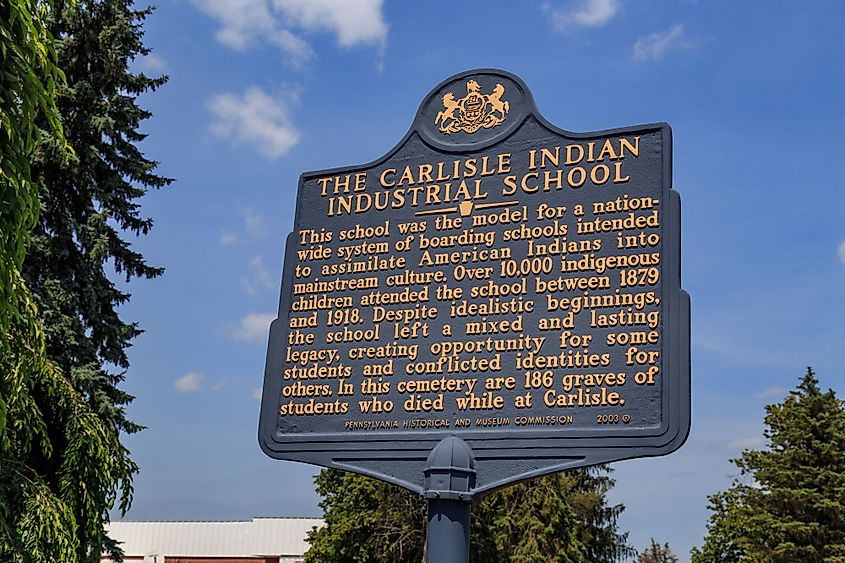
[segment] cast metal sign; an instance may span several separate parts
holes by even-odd
[[[423,492],[427,457],[441,440],[454,435],[470,446],[473,473],[470,496],[522,479],[571,467],[672,452],[685,441],[690,423],[689,297],[680,287],[680,198],[671,188],[671,130],[665,123],[573,134],[553,126],[540,115],[525,84],[517,76],[498,70],[476,70],[448,78],[425,98],[408,133],[388,154],[368,164],[304,173],[299,182],[294,228],[287,240],[279,314],[271,326],[259,427],[259,443],[268,456],[355,471]]]

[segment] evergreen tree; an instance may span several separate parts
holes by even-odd
[[[308,536],[311,546],[305,557],[306,563],[378,563],[423,562],[427,508],[424,500],[406,490],[360,475],[333,469],[325,469],[315,477],[316,490],[323,498],[320,505],[324,513],[325,526],[310,531]]]
[[[138,106],[136,97],[165,83],[166,77],[152,78],[128,71],[131,60],[150,51],[142,44],[142,24],[151,9],[132,10],[133,0],[79,0],[74,3],[59,0],[49,29],[57,39],[58,64],[66,76],[66,84],[60,88],[58,104],[66,137],[77,155],[70,160],[60,158],[49,135],[44,135],[33,166],[33,175],[39,184],[42,209],[24,268],[24,276],[36,299],[45,328],[48,355],[84,395],[100,417],[117,432],[135,432],[141,428],[125,418],[124,407],[132,398],[118,387],[125,374],[107,369],[108,364],[124,371],[128,366],[126,350],[141,331],[136,324],[121,320],[116,309],[131,297],[109,280],[108,264],[128,281],[134,277],[152,278],[161,274],[162,269],[149,266],[122,236],[124,232],[147,234],[153,222],[141,216],[137,200],[149,189],[167,185],[172,180],[154,174],[157,163],[146,159],[136,144],[146,137],[138,131],[140,122],[152,115]],[[126,473],[120,478],[129,480],[136,467],[125,457]],[[125,508],[129,502],[127,494],[120,499]]]
[[[678,563],[678,558],[672,553],[668,543],[662,545],[658,543],[652,538],[650,546],[638,554],[636,563]]]
[[[52,137],[52,148],[59,160],[69,155],[53,98],[63,76],[56,65],[55,50],[46,24],[53,4],[39,0],[0,0],[0,189],[0,351],[0,561],[22,563],[93,561],[98,547],[91,548],[86,540],[102,530],[103,513],[100,500],[114,497],[121,449],[120,443],[56,366],[47,359],[44,334],[35,303],[20,273],[38,211],[37,185],[33,182],[30,165],[38,138],[37,118],[42,117]]]
[[[624,506],[609,506],[604,495],[614,485],[605,466],[554,474],[511,486],[488,495],[472,508],[471,560],[488,563],[511,562],[589,561],[596,563],[619,561],[636,553],[627,545],[627,534],[618,533],[616,521]],[[310,548],[305,557],[308,563],[370,562],[374,563],[423,562],[427,516],[426,500],[405,490],[365,477],[335,470],[324,470],[316,477],[317,491],[322,497],[325,526],[309,533]]]
[[[606,563],[625,560],[635,555],[636,551],[627,544],[628,533],[618,531],[618,518],[624,510],[624,505],[620,504],[612,505],[608,504],[606,496],[616,482],[609,476],[613,471],[608,465],[599,465],[593,467],[571,471],[563,474],[571,484],[566,496],[578,519],[577,529],[579,540],[584,547],[584,559],[592,563]]]
[[[474,511],[471,528],[471,561],[496,562],[544,563],[548,562],[577,563],[584,560],[585,546],[579,539],[580,522],[571,504],[574,480],[563,474],[553,474],[527,483],[510,486],[485,497]]]
[[[696,563],[756,561],[777,562],[845,562],[845,404],[831,389],[823,393],[812,370],[809,368],[798,386],[782,403],[766,406],[764,435],[768,443],[763,450],[746,450],[733,462],[742,472],[728,490],[709,497],[711,514],[704,546],[692,550],[692,560]]]

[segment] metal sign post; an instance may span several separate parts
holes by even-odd
[[[475,481],[474,461],[469,446],[461,439],[453,436],[443,439],[432,451],[428,458],[425,473],[425,496],[428,500],[428,518],[426,556],[427,562],[450,563],[466,563],[469,559],[470,522],[472,499],[471,494]]]

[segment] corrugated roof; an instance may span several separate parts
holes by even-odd
[[[164,555],[171,556],[222,557],[277,556],[302,556],[309,547],[305,540],[307,532],[314,527],[323,526],[323,520],[315,518],[255,518],[244,521],[116,521],[109,524],[108,535],[121,543],[126,556]]]

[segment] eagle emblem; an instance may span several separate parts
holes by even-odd
[[[481,88],[477,81],[471,79],[466,82],[466,95],[458,100],[451,91],[442,96],[443,110],[438,113],[435,119],[435,125],[439,125],[439,130],[446,135],[462,131],[471,135],[482,128],[492,128],[501,124],[507,116],[509,111],[509,102],[501,99],[504,94],[505,90],[501,83],[497,83],[490,94],[484,94],[480,92]]]

